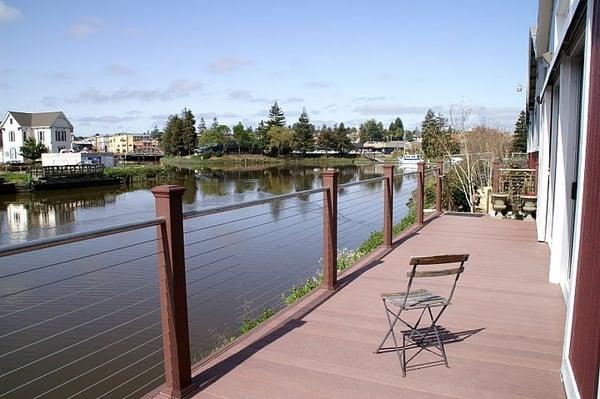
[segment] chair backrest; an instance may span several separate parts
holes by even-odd
[[[441,255],[414,257],[411,258],[409,264],[412,265],[412,269],[406,275],[409,279],[405,299],[405,305],[413,283],[413,278],[438,277],[455,275],[451,290],[447,300],[448,304],[450,302],[454,293],[459,276],[464,270],[464,264],[469,258],[469,254],[455,254],[451,255]],[[416,271],[419,266],[450,264],[451,263],[461,264],[458,267],[446,269],[438,270]]]

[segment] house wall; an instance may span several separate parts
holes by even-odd
[[[2,134],[4,147],[3,148],[5,162],[23,162],[23,158],[20,154],[20,149],[23,144],[23,131],[17,121],[9,114],[7,114],[0,128],[2,128]],[[10,140],[10,132],[14,132],[15,138],[14,142]],[[12,117],[12,125],[10,122]]]
[[[544,38],[539,38],[535,63],[539,62],[543,55],[551,55],[548,71],[544,70],[544,64],[537,64],[536,91],[539,101],[530,105],[530,151],[534,150],[537,142],[539,167],[537,186],[538,201],[537,226],[538,240],[547,242],[550,250],[549,280],[562,286],[567,312],[561,372],[568,398],[597,398],[600,361],[600,269],[598,262],[600,255],[600,176],[596,176],[600,170],[600,126],[598,115],[600,104],[600,85],[594,86],[593,71],[600,82],[600,54],[593,62],[593,49],[600,52],[600,11],[599,0],[559,0],[552,2],[540,0],[540,7],[550,7],[545,10],[540,9],[540,16],[551,16],[546,27],[538,27],[537,32],[548,32],[547,48],[543,47]],[[583,30],[581,34],[574,30],[582,9],[584,18]],[[596,32],[595,44],[592,44],[592,31]],[[569,28],[570,36],[565,40]],[[550,69],[555,71],[550,77]]]

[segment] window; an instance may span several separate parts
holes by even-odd
[[[12,126],[13,122],[13,120],[11,117],[10,119],[10,123]]]
[[[16,138],[15,136],[16,136],[14,131],[10,131],[9,134],[9,140],[10,142],[14,142]]]
[[[40,131],[36,132],[38,133],[38,141],[40,142],[44,142],[44,131]]]

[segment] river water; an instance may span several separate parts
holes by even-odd
[[[163,382],[160,321],[157,278],[155,228],[145,229],[0,259],[0,398],[115,398],[138,397]],[[291,286],[301,283],[319,271],[322,248],[322,194],[316,194],[184,221],[190,336],[193,361],[199,360],[237,334],[244,321],[254,319],[265,309],[280,309]],[[149,188],[157,182],[149,182],[142,185],[127,187],[104,187],[0,196],[0,246],[13,243],[147,218],[154,215],[154,200]],[[321,187],[320,169],[295,166],[222,170],[170,170],[168,179],[160,182],[185,186],[184,211],[199,209]],[[340,190],[338,209],[338,249],[354,250],[374,231],[383,229],[383,184],[376,182]],[[406,204],[415,188],[414,175],[398,176],[394,182],[394,222],[398,223],[408,211]],[[381,166],[349,166],[339,168],[339,184],[382,175]]]

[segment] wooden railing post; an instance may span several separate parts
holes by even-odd
[[[442,182],[443,174],[443,162],[444,161],[441,160],[437,161],[436,180],[436,211],[441,213],[442,211],[442,188],[443,180]]]
[[[161,185],[150,190],[155,197],[156,215],[166,218],[166,222],[157,227],[158,241],[157,239],[161,314],[165,377],[166,382],[160,393],[163,398],[181,398],[194,388],[192,383],[186,285],[182,202],[182,198],[185,188],[174,185]]]
[[[499,187],[499,180],[500,164],[497,160],[492,163],[492,177],[491,175],[492,181],[492,193],[498,193]]]
[[[330,290],[334,290],[337,283],[337,203],[338,183],[337,181],[338,171],[329,169],[322,172],[323,185],[327,190],[323,192],[323,287]]]
[[[393,227],[393,185],[394,165],[384,165],[384,204],[384,246],[390,249],[392,245]]]
[[[422,161],[417,164],[417,179],[416,202],[416,223],[421,226],[424,222],[424,185],[425,163]]]

